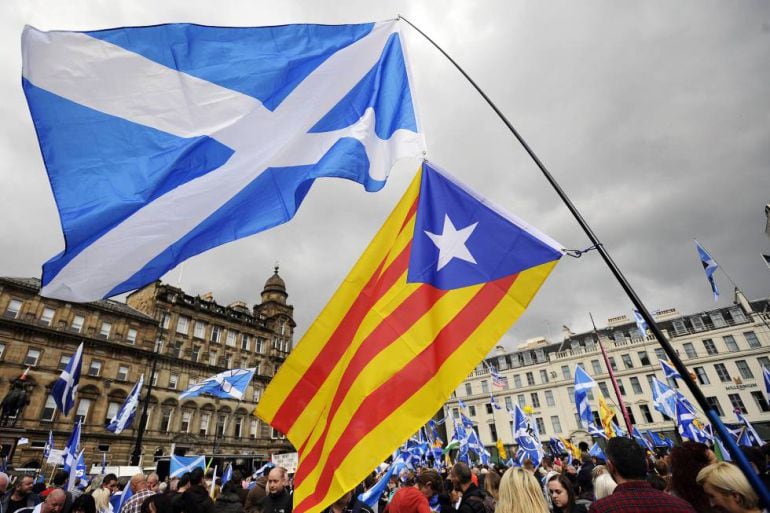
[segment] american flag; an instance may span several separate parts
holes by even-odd
[[[487,364],[490,374],[492,378],[492,386],[497,388],[506,389],[508,388],[508,383],[507,378],[503,377],[491,364]]]

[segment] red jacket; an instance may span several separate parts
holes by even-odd
[[[415,487],[401,487],[395,494],[382,513],[431,513],[430,507],[427,498]]]

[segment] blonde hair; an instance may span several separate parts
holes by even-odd
[[[724,495],[735,493],[740,496],[739,504],[746,509],[759,508],[759,498],[747,479],[739,468],[727,462],[719,462],[707,466],[700,470],[696,478],[696,482],[702,486],[705,482],[717,489]]]
[[[596,501],[612,494],[617,485],[617,484],[609,473],[604,472],[595,477],[594,484],[594,493]]]
[[[494,513],[549,513],[541,487],[533,474],[520,467],[514,467],[507,470],[502,476],[499,488],[499,496]]]

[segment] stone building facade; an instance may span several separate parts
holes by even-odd
[[[226,306],[218,304],[210,294],[194,297],[177,288],[157,281],[129,295],[126,302],[107,300],[78,304],[40,297],[38,279],[0,278],[0,397],[7,395],[11,382],[29,368],[26,379],[29,401],[15,425],[0,426],[0,444],[15,468],[39,465],[49,430],[53,432],[56,449],[63,449],[77,417],[83,418],[82,446],[87,463],[100,463],[105,453],[108,465],[127,465],[134,448],[142,404],[131,427],[118,436],[104,429],[141,375],[145,376],[144,396],[152,379],[153,386],[148,407],[147,425],[142,445],[143,465],[152,466],[153,456],[202,453],[241,456],[250,461],[268,460],[271,454],[293,450],[281,434],[251,415],[265,387],[292,349],[295,322],[285,285],[276,268],[265,284],[260,303],[250,308],[240,301]],[[258,368],[242,402],[202,396],[179,402],[178,395],[194,383],[230,368],[253,367]],[[83,367],[75,408],[66,417],[56,409],[49,390],[80,343],[84,343]],[[30,444],[16,445],[21,437],[29,439]]]
[[[649,332],[643,336],[634,322],[624,314],[608,320],[605,326],[593,332],[575,334],[565,327],[560,341],[554,342],[542,338],[529,340],[513,352],[493,355],[475,369],[453,394],[443,408],[448,419],[459,416],[460,400],[466,405],[464,412],[474,423],[481,441],[496,455],[495,444],[499,437],[507,448],[514,447],[513,418],[505,411],[515,404],[533,409],[532,418],[545,442],[552,436],[570,438],[574,441],[590,441],[588,433],[579,426],[574,398],[574,369],[578,364],[591,375],[616,411],[618,424],[625,429],[608,371],[597,341],[597,335],[607,353],[609,363],[615,373],[624,402],[633,424],[643,431],[649,429],[674,435],[675,425],[654,408],[651,384],[652,376],[666,383],[658,359],[667,359],[658,342]],[[770,439],[770,406],[764,393],[762,367],[770,367],[770,299],[748,302],[740,293],[732,306],[685,315],[672,308],[654,313],[656,320],[710,402],[716,405],[724,423],[736,423],[734,409],[740,409],[765,439]],[[503,377],[504,388],[493,387],[488,365],[494,366]],[[598,397],[589,397],[598,426]],[[681,380],[678,387],[691,402],[695,401]],[[491,404],[490,393],[503,408],[497,411]],[[454,433],[450,419],[446,424],[449,437]]]

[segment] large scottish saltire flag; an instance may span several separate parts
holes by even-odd
[[[106,427],[107,430],[119,435],[125,428],[130,427],[135,416],[140,400],[141,392],[143,385],[143,373],[139,380],[132,389],[118,411]]]
[[[317,512],[354,487],[429,419],[521,314],[562,255],[561,246],[533,228],[494,207],[427,162],[397,206],[345,280],[270,383],[255,412],[284,434],[300,452],[294,492],[294,513]]]
[[[26,26],[22,38],[23,84],[59,213],[66,249],[43,265],[42,295],[85,302],[111,296],[149,284],[186,259],[214,247],[273,227],[291,219],[317,177],[341,177],[361,183],[369,192],[382,188],[393,163],[403,157],[422,157],[424,146],[415,114],[398,22],[394,21],[353,25],[288,25],[272,27],[230,28],[174,24],[83,32],[42,31]]]
[[[179,395],[180,400],[201,395],[205,393],[219,398],[241,400],[243,399],[246,389],[250,383],[257,368],[237,368],[228,370],[211,377],[207,378],[199,383],[193,385]]]

